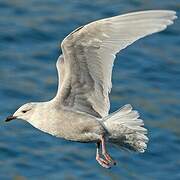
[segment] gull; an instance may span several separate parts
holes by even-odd
[[[176,12],[169,10],[148,10],[125,14],[92,22],[76,29],[72,32],[62,41],[61,45],[62,53],[59,57],[56,64],[59,79],[57,92],[56,96],[49,101],[45,102],[32,102],[22,105],[13,115],[6,117],[6,122],[16,119],[21,119],[26,121],[39,130],[57,137],[72,141],[87,143],[96,143],[96,160],[103,168],[109,168],[117,163],[110,155],[107,150],[107,144],[114,145],[120,149],[124,149],[142,153],[146,150],[148,141],[147,130],[144,126],[143,120],[139,118],[139,114],[129,103],[113,113],[109,114],[110,105],[109,96],[112,85],[111,80],[113,64],[117,53],[139,39],[151,34],[162,31],[169,25],[173,24],[173,20],[176,19]]]

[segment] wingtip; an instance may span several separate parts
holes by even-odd
[[[173,20],[177,19],[178,17],[179,16],[175,15],[173,16]]]
[[[169,12],[170,12],[172,16],[172,20],[174,20],[178,18],[176,11],[172,10],[169,10]]]

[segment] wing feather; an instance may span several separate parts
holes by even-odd
[[[68,35],[63,41],[61,45],[63,51],[65,75],[63,75],[63,80],[58,95],[62,104],[73,109],[89,113],[98,117],[103,117],[107,115],[110,107],[109,99],[109,95],[112,86],[111,81],[113,63],[117,53],[139,39],[148,35],[164,30],[169,25],[173,23],[173,21],[176,17],[174,11],[162,10],[152,10],[150,11],[144,11],[126,14],[93,22],[77,29]],[[57,65],[58,71],[60,71],[60,67]]]

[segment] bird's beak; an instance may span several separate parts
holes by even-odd
[[[8,122],[12,120],[18,118],[15,116],[12,115],[8,116],[5,120],[5,122]]]

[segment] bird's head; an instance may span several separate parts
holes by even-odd
[[[7,117],[5,121],[8,122],[15,119],[20,119],[28,121],[31,117],[33,113],[34,112],[37,105],[38,104],[32,103],[28,103],[23,105],[18,109],[16,110],[14,114]]]

